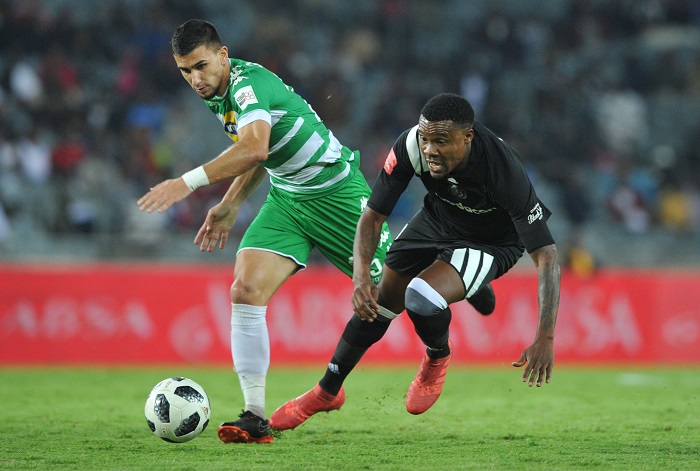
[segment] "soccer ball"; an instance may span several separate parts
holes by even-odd
[[[208,396],[202,387],[193,380],[181,377],[172,377],[159,382],[152,390],[146,399],[145,408],[145,416],[149,427],[156,436],[166,441],[179,443],[189,441],[200,435],[208,425],[211,411]]]

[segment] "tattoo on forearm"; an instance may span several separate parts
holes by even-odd
[[[558,310],[560,294],[560,281],[561,271],[555,246],[542,248],[543,252],[539,259],[538,270],[539,281],[538,298],[540,309],[539,330],[542,332],[554,332]]]

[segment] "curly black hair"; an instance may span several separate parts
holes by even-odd
[[[170,41],[172,52],[175,56],[185,56],[201,45],[205,45],[206,47],[217,51],[222,45],[218,31],[210,22],[198,19],[191,19],[176,28],[172,36]]]
[[[444,121],[448,120],[453,122],[455,126],[462,127],[471,127],[474,121],[474,111],[470,103],[464,98],[458,95],[450,93],[441,93],[428,100],[421,110],[421,115],[425,120],[434,122],[437,121]]]

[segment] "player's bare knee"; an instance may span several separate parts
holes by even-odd
[[[231,287],[230,291],[231,303],[236,304],[263,305],[267,304],[263,290],[258,284],[248,282],[245,280],[240,278],[235,280]]]
[[[422,316],[434,316],[445,310],[448,306],[446,300],[431,286],[425,281],[419,278],[414,278],[408,285],[405,294],[405,305],[406,309]]]

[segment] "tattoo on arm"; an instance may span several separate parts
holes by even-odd
[[[549,245],[537,251],[536,263],[538,272],[538,292],[539,318],[538,335],[544,335],[548,337],[553,337],[559,305],[560,291],[560,282],[561,270],[558,259],[557,251],[555,245]]]

